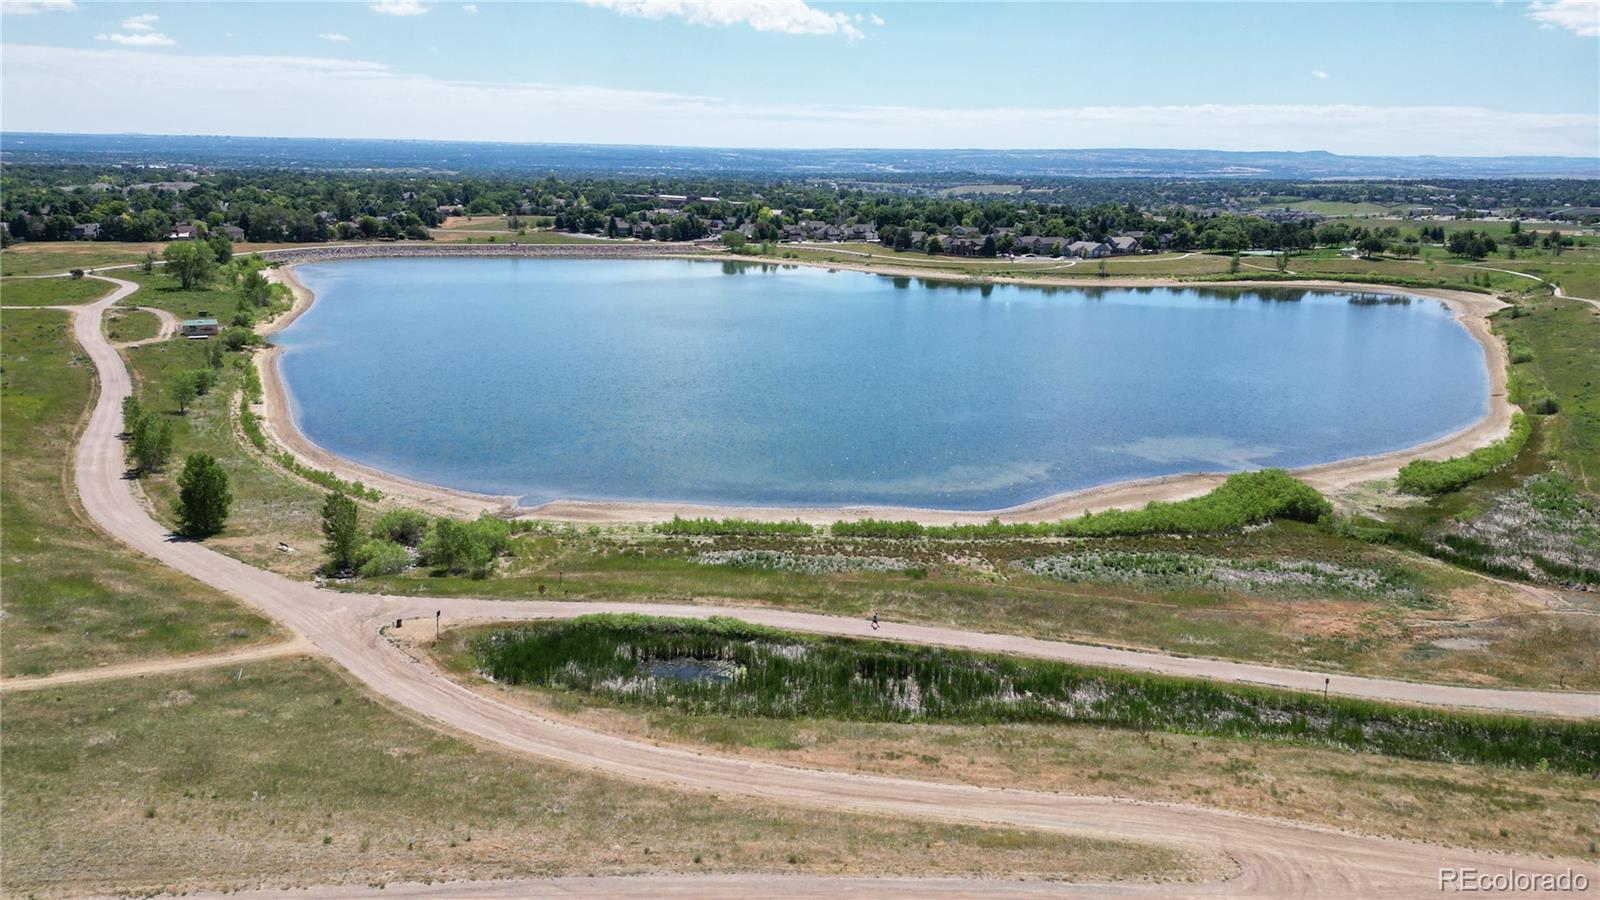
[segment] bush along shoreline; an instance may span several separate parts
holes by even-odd
[[[1444,460],[1413,460],[1401,468],[1396,480],[1397,488],[1406,493],[1423,496],[1434,496],[1455,491],[1496,471],[1511,463],[1525,447],[1531,435],[1531,424],[1525,414],[1519,411],[1513,414],[1509,435],[1501,440],[1463,456]]]
[[[1193,534],[1226,532],[1275,519],[1315,522],[1332,512],[1332,505],[1318,491],[1279,468],[1232,475],[1221,485],[1202,496],[1182,501],[1155,501],[1138,510],[1110,510],[1052,523],[1003,523],[996,519],[984,524],[928,526],[912,521],[865,520],[835,523],[831,529],[834,536],[847,537],[984,539],[989,538],[1118,536],[1150,534]]]
[[[667,708],[686,715],[897,722],[1081,724],[1275,741],[1432,761],[1588,773],[1600,766],[1600,723],[1454,712],[1265,688],[1098,669],[1064,663],[859,639],[797,635],[728,618],[681,619],[599,614],[563,622],[496,628],[472,637],[469,648],[478,671],[500,684],[533,686],[588,695],[610,705]]]

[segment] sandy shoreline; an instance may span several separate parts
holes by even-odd
[[[281,347],[258,355],[265,399],[259,412],[268,435],[305,464],[378,489],[389,499],[446,514],[473,516],[483,512],[576,523],[638,523],[670,520],[673,516],[796,519],[816,524],[863,518],[909,519],[927,524],[1048,521],[1113,508],[1142,506],[1151,501],[1184,499],[1206,493],[1227,477],[1219,473],[1186,473],[1134,480],[1056,494],[1004,509],[969,511],[875,505],[815,507],[734,506],[687,503],[559,500],[532,507],[516,507],[514,497],[471,493],[418,482],[355,463],[317,446],[295,426],[278,365]],[[903,267],[875,267],[852,264],[765,260],[769,262],[940,280],[1070,287],[1294,287],[1377,292],[1442,300],[1483,349],[1489,377],[1489,410],[1483,419],[1456,433],[1407,449],[1341,460],[1292,470],[1296,476],[1329,495],[1360,483],[1393,477],[1402,465],[1414,459],[1440,459],[1462,455],[1508,434],[1512,410],[1507,394],[1505,349],[1491,331],[1488,316],[1505,305],[1492,296],[1468,292],[1311,280],[1256,282],[1249,281],[1193,283],[1161,278],[1055,279],[1019,276],[995,277],[937,273]],[[265,336],[285,328],[315,301],[288,265],[269,270],[269,277],[290,287],[296,300],[290,312],[258,330]],[[678,257],[668,252],[635,256]]]

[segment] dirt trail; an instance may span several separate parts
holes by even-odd
[[[137,307],[141,310],[155,315],[159,321],[159,327],[158,334],[152,337],[135,341],[123,342],[116,345],[119,349],[127,349],[142,346],[167,340],[177,334],[180,323],[177,317],[167,310],[155,307]]]
[[[22,692],[108,680],[140,677],[242,664],[292,655],[313,655],[318,652],[307,640],[297,637],[289,640],[212,655],[155,659],[88,669],[72,670],[38,677],[16,677],[0,680],[0,693]]]
[[[1216,885],[1115,885],[1114,892],[1192,896],[1203,893],[1271,897],[1437,896],[1439,867],[1476,867],[1484,871],[1559,872],[1569,867],[1600,884],[1600,866],[1584,862],[1498,854],[1349,834],[1336,830],[1191,806],[964,786],[761,763],[648,744],[544,719],[454,684],[391,643],[379,628],[406,614],[431,618],[437,608],[453,620],[548,615],[559,609],[570,615],[624,606],[454,599],[427,600],[325,591],[245,564],[198,543],[175,539],[147,514],[122,476],[122,449],[117,439],[120,400],[129,392],[129,372],[101,330],[101,313],[138,286],[112,280],[121,287],[105,300],[74,312],[75,335],[99,371],[102,389],[74,461],[76,482],[86,514],[108,533],[140,552],[238,598],[305,639],[371,689],[442,728],[489,743],[612,776],[682,789],[700,795],[736,796],[822,808],[1014,826],[1176,846],[1233,859],[1240,874]],[[1558,701],[1591,716],[1600,706],[1600,695],[1494,692],[1369,679],[1362,683],[1412,701],[1473,696],[1483,705],[1517,709]],[[654,878],[641,893],[747,896],[754,892],[749,879],[720,885],[708,879]],[[618,892],[615,880],[573,879],[488,887],[489,891],[595,895]],[[1007,652],[1029,652],[1026,639],[948,631],[937,636]],[[1140,655],[1215,677],[1244,677],[1235,664]],[[933,883],[888,881],[872,894],[926,895]],[[758,620],[807,624],[799,614],[761,611]],[[1321,680],[1321,674],[1248,667],[1277,673],[1278,678]],[[862,630],[865,623],[835,619],[833,628]],[[912,638],[917,632],[903,625],[896,636]],[[629,605],[634,612],[671,609]],[[1087,654],[1103,653],[1102,648],[1077,648]]]

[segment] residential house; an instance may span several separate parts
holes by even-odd
[[[246,234],[244,230],[238,226],[225,224],[220,227],[220,231],[228,237],[230,241],[239,242],[245,240]]]
[[[1065,249],[1066,255],[1087,259],[1099,259],[1111,255],[1111,247],[1106,243],[1094,241],[1080,241],[1072,241]]]
[[[194,240],[199,238],[199,227],[192,223],[185,222],[174,225],[167,235],[167,240]]]
[[[1120,235],[1109,239],[1112,254],[1128,254],[1140,252],[1141,248],[1139,240],[1129,235]]]
[[[72,233],[74,239],[79,240],[97,240],[100,230],[100,225],[96,223],[84,223],[73,226]]]

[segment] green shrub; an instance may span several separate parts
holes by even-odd
[[[362,578],[368,578],[402,573],[410,564],[410,556],[400,544],[387,540],[373,539],[365,542],[357,550],[355,557],[357,572]]]
[[[497,556],[508,550],[511,531],[509,522],[486,514],[469,523],[447,518],[438,518],[419,548],[419,556],[427,564],[451,573],[468,573],[475,577],[485,577]]]
[[[1397,485],[1403,492],[1425,496],[1433,496],[1458,490],[1470,483],[1486,476],[1512,462],[1524,447],[1531,433],[1530,421],[1522,412],[1513,415],[1510,433],[1506,438],[1463,456],[1440,461],[1428,460],[1415,460],[1405,465],[1398,474]]]
[[[371,525],[371,535],[376,538],[411,547],[417,546],[428,533],[428,519],[423,513],[411,509],[401,508],[383,512]]]
[[[1521,334],[1513,333],[1504,337],[1509,360],[1513,364],[1518,364],[1530,362],[1534,359],[1534,351]]]
[[[1209,533],[1229,531],[1272,519],[1287,519],[1312,522],[1331,512],[1332,506],[1320,493],[1281,469],[1269,469],[1233,475],[1207,495],[1183,501],[1153,502],[1139,510],[1111,510],[1053,523],[1001,523],[997,519],[981,525],[925,526],[909,521],[866,520],[836,523],[831,527],[835,536],[899,538],[954,538],[959,539],[1133,535],[1159,533]]]
[[[1559,412],[1559,403],[1554,394],[1547,392],[1541,392],[1536,394],[1530,399],[1529,404],[1532,412],[1539,415],[1552,415]]]
[[[254,345],[260,341],[259,337],[252,329],[237,325],[228,328],[222,332],[220,339],[222,346],[231,351],[238,351]]]
[[[713,519],[709,518],[685,519],[675,515],[672,521],[656,525],[655,530],[663,534],[708,536],[715,535],[777,535],[808,536],[814,533],[814,527],[798,520],[771,522],[734,518]]]

